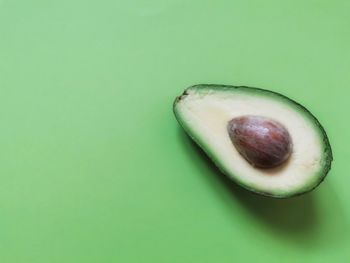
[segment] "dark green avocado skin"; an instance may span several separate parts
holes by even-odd
[[[333,155],[332,150],[327,134],[325,130],[318,120],[309,110],[299,103],[292,99],[288,97],[277,92],[272,91],[260,88],[245,86],[226,85],[220,84],[196,84],[185,89],[183,93],[179,96],[175,98],[173,105],[173,111],[176,118],[181,126],[186,132],[189,136],[208,156],[222,173],[223,173],[226,177],[228,173],[218,166],[213,157],[208,152],[195,137],[196,136],[192,136],[188,129],[183,123],[180,117],[177,113],[176,108],[177,103],[183,99],[184,97],[188,95],[188,90],[222,90],[228,91],[234,89],[247,90],[251,90],[258,93],[264,93],[267,95],[272,95],[281,99],[289,102],[295,105],[299,110],[303,111],[311,117],[313,122],[319,129],[322,134],[324,146],[324,151],[325,159],[322,171],[322,175],[319,179],[318,183],[312,188],[305,191],[299,192],[295,194],[287,195],[275,195],[272,193],[268,193],[260,191],[256,189],[247,187],[246,185],[242,185],[239,181],[233,180],[229,177],[233,181],[237,184],[246,189],[256,194],[274,198],[284,199],[299,196],[308,193],[312,191],[316,188],[323,182],[331,168],[331,164],[333,160]]]

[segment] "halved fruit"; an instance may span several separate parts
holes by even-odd
[[[296,102],[280,94],[266,90],[251,87],[201,84],[190,87],[174,101],[174,112],[178,121],[191,138],[200,146],[222,172],[244,188],[263,195],[282,198],[298,195],[312,190],[322,182],[331,167],[332,153],[328,138],[325,131],[319,122],[307,109]]]

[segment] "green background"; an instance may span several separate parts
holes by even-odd
[[[5,263],[76,262],[170,262],[350,262],[350,182],[349,141],[350,31],[349,1],[223,1],[147,0],[142,1],[24,0],[20,1],[0,0],[0,261]],[[331,172],[325,182],[311,194],[288,200],[277,200],[256,196],[241,189],[226,180],[186,136],[177,123],[172,112],[172,100],[186,87],[197,83],[215,83],[256,86],[280,92],[302,103],[314,113],[325,127],[332,143],[335,161]]]

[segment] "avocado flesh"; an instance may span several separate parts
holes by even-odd
[[[305,108],[296,102],[278,93],[256,88],[236,86],[200,84],[190,87],[179,97],[174,101],[174,112],[178,121],[191,138],[200,146],[213,161],[220,170],[234,181],[245,188],[254,192],[268,196],[283,198],[294,196],[310,191],[322,182],[330,169],[332,158],[332,151],[326,133],[316,118]],[[226,129],[228,122],[232,119],[244,115],[257,115],[273,119],[283,124],[289,132],[293,143],[293,151],[288,161],[273,169],[258,169],[249,164],[239,153],[232,143]]]

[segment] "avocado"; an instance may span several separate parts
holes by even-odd
[[[208,84],[199,84],[187,88],[182,95],[176,98],[173,106],[173,110],[177,120],[186,132],[204,151],[221,171],[239,185],[251,191],[262,195],[279,198],[286,198],[302,194],[310,191],[317,187],[324,179],[329,171],[333,160],[331,147],[325,130],[316,118],[303,106],[291,99],[281,94],[263,89],[250,87]]]

